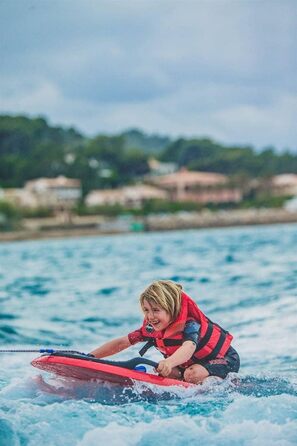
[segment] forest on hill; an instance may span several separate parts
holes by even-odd
[[[69,128],[50,126],[44,117],[32,118],[24,116],[13,116],[1,115],[0,120],[0,187],[22,187],[25,181],[39,177],[54,177],[61,175],[81,179],[84,194],[93,189],[115,187],[134,182],[149,172],[148,160],[152,156],[160,161],[176,163],[180,167],[186,167],[190,170],[211,171],[238,177],[266,177],[282,173],[297,173],[297,155],[290,151],[279,153],[272,147],[257,151],[252,146],[226,146],[209,138],[175,139],[166,136],[148,135],[136,128],[116,135],[106,135],[100,134],[91,138],[83,135],[74,128]]]

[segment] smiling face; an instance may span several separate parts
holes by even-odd
[[[151,302],[151,303],[144,299],[142,308],[145,316],[145,318],[153,327],[155,331],[160,331],[166,329],[171,322],[171,317],[169,313],[160,306],[153,302]]]

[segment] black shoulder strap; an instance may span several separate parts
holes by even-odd
[[[152,338],[147,342],[146,343],[139,351],[140,356],[143,356],[151,347],[155,346],[155,342],[154,338]]]

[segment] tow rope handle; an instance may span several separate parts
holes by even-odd
[[[53,354],[57,352],[58,353],[69,353],[90,356],[89,354],[84,353],[73,350],[63,350],[48,348],[50,349],[44,348],[40,348],[42,349],[0,349],[0,353],[40,353]]]

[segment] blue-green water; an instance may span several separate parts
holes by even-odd
[[[211,381],[195,389],[160,389],[138,385],[126,390],[106,385],[75,385],[41,373],[29,365],[35,354],[0,354],[0,444],[6,446],[65,445],[96,446],[100,444],[149,446],[163,443],[173,446],[189,444],[209,445],[286,446],[297,444],[297,382],[296,378],[297,342],[297,225],[218,229],[61,240],[19,242],[0,245],[0,330],[1,348],[35,348],[47,346],[88,351],[113,337],[120,336],[139,326],[142,320],[137,296],[151,281],[162,278],[178,281],[210,317],[231,331],[235,338],[234,345],[241,355],[241,371],[220,383]],[[137,346],[116,356],[125,360],[137,355]],[[42,379],[53,386],[57,394],[46,393]],[[150,358],[159,359],[158,353],[149,353]]]

